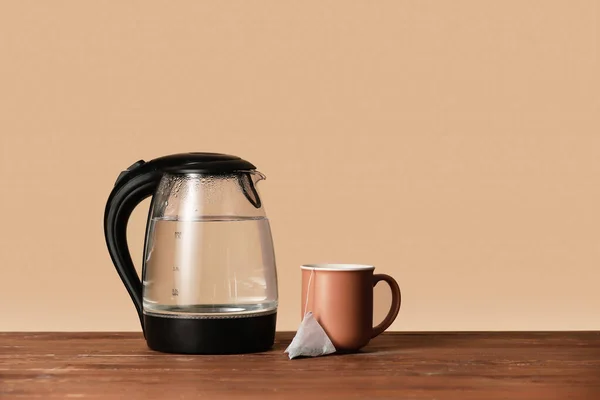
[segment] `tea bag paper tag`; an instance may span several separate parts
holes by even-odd
[[[305,314],[305,315],[293,340],[285,351],[291,359],[302,356],[314,357],[334,353],[336,350],[333,344],[324,330],[314,317],[311,311]]]

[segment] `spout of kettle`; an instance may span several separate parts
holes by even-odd
[[[256,185],[259,182],[266,179],[266,176],[262,173],[256,170],[251,172],[253,173],[251,174],[253,183]]]

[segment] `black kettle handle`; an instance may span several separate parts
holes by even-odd
[[[162,174],[154,168],[149,168],[151,163],[147,163],[139,161],[120,174],[108,199],[105,210],[104,219],[104,231],[107,247],[114,265],[136,308],[144,331],[142,293],[142,283],[135,269],[128,246],[126,234],[128,222],[131,214],[139,203],[154,193],[159,183]]]

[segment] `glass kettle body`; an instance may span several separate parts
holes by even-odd
[[[256,184],[265,177],[251,163],[234,156],[212,153],[190,153],[163,157],[147,162],[139,161],[120,175],[110,196],[105,210],[105,235],[110,255],[136,306],[149,347],[159,351],[178,353],[209,354],[241,353],[265,350],[273,346],[278,296],[276,265],[270,226]],[[148,196],[152,196],[147,226],[141,281],[135,271],[126,242],[127,221],[135,206]]]

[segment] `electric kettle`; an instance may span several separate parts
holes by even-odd
[[[163,352],[191,354],[223,354],[257,352],[269,349],[274,341],[278,297],[276,265],[270,226],[256,184],[265,177],[249,162],[232,155],[213,153],[189,153],[165,156],[147,162],[140,160],[119,175],[106,204],[104,219],[104,232],[109,253],[119,275],[136,307],[147,344],[152,349]],[[141,279],[136,272],[127,244],[126,232],[129,218],[135,207],[148,196],[152,196],[146,230]]]

